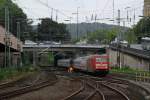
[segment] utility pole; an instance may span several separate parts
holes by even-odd
[[[50,10],[52,10],[51,13],[51,20],[53,20],[53,8]]]
[[[70,31],[71,29],[71,23],[72,17],[70,17]]]
[[[7,65],[7,36],[8,38],[7,33],[7,27],[8,29],[7,25],[8,27],[7,23],[8,25],[7,20],[7,13],[8,15],[7,11],[8,13],[8,9],[9,8],[5,7],[5,58],[4,62],[5,60],[4,66],[6,69]]]
[[[77,7],[77,41],[78,39],[78,34],[79,36],[78,27],[78,15],[79,15],[78,11],[79,7]]]
[[[18,40],[20,40],[20,22],[17,22],[17,36]],[[18,41],[18,42],[19,42],[20,41]]]
[[[78,41],[79,30],[78,26],[79,20],[78,19],[79,13],[78,9],[80,8],[78,6],[77,8],[77,12],[76,13],[72,13],[72,14],[76,14],[77,16],[77,23],[76,28],[77,26],[76,30],[77,28],[76,33],[77,31],[76,36],[77,34],[76,38]]]
[[[85,16],[85,22],[86,22],[88,27],[89,27],[88,18],[89,17]],[[88,29],[90,28],[86,28],[86,37],[88,37],[89,30]]]
[[[135,25],[135,21],[136,17],[135,12],[135,8],[134,11],[134,15],[133,20],[134,18],[133,25]]]
[[[115,5],[114,0],[113,1],[113,23],[114,25],[114,20],[115,20],[114,16],[115,12],[114,13],[115,9]]]
[[[118,17],[117,21],[118,21],[119,35],[117,38],[117,66],[119,66],[120,70],[122,68],[121,64],[121,60],[120,57],[121,59],[120,54],[120,48],[121,50],[120,46],[121,48],[120,43],[120,39],[121,35],[120,30],[120,10],[118,10]]]
[[[17,39],[18,37],[17,43],[18,51],[20,51],[19,54],[19,62],[17,63],[17,67],[23,66],[22,65],[21,52],[21,48],[19,47],[20,45],[19,46],[20,40],[20,22],[17,22]]]
[[[125,8],[127,11],[127,20],[129,26],[129,11],[127,10],[131,7],[127,7]]]
[[[95,14],[95,23],[96,27],[95,30],[99,29],[98,28],[97,18],[97,14]]]
[[[120,10],[118,10],[118,26],[120,26]]]
[[[58,19],[58,10],[56,10],[56,23]]]
[[[5,63],[4,67],[7,68],[5,67],[10,67],[11,63],[10,65],[11,61],[10,48],[11,42],[10,44],[10,39],[9,26],[9,10],[7,5],[6,4],[5,11]]]

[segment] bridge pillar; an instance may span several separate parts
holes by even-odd
[[[10,55],[12,55],[12,59],[11,62],[13,66],[17,67],[21,67],[22,65],[21,53],[19,52],[14,52]]]
[[[36,67],[37,67],[38,63],[37,65],[38,61],[38,56],[37,51],[33,51],[33,66]]]
[[[33,64],[33,52],[29,51],[26,51],[22,53],[22,63],[25,65],[29,65]]]
[[[11,58],[10,63],[11,66],[9,67],[15,67],[19,66],[20,68],[21,58],[18,57],[20,57],[19,53],[20,54],[19,52],[11,52],[10,56],[11,54],[11,56],[10,60]],[[0,67],[4,67],[4,66],[5,62],[4,64],[5,60],[5,56],[4,52],[1,52],[0,55]]]

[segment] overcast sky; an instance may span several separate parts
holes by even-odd
[[[52,10],[50,8],[51,7],[58,10],[58,22],[63,22],[68,23],[63,20],[65,20],[69,18],[67,17],[72,17],[71,23],[76,23],[76,15],[71,13],[76,13],[77,11],[77,7],[79,7],[79,22],[92,22],[94,21],[94,17],[97,16],[96,20],[97,19],[102,19],[97,21],[99,22],[106,23],[113,23],[107,20],[109,19],[106,18],[113,18],[113,0],[12,0],[15,1],[19,6],[19,7],[23,8],[23,11],[27,14],[28,18],[36,19],[39,18],[47,17],[51,17],[51,12]],[[129,13],[129,17],[133,18],[132,19],[131,25],[132,24],[134,23],[134,14],[135,12],[136,21],[138,21],[140,14],[141,16],[143,12],[143,4],[144,6],[143,0],[114,0],[115,4],[115,12],[114,14],[116,19],[118,15],[117,13],[119,8],[121,11],[121,18],[127,18],[127,9],[124,9],[128,7]],[[53,19],[55,20],[56,18],[56,12],[57,11],[53,10]],[[131,22],[126,22],[127,27],[130,23]],[[49,6],[49,9],[48,7],[46,6]],[[121,24],[123,23],[122,21]],[[93,19],[92,17],[93,15]]]

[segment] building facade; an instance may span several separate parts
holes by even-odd
[[[144,0],[144,16],[150,16],[150,0]]]

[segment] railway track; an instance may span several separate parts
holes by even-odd
[[[59,73],[58,75],[73,78],[77,77],[82,83],[82,85],[79,90],[78,90],[73,93],[72,93],[63,99],[61,100],[131,100],[129,96],[127,95],[125,91],[120,91],[125,89],[125,87],[129,84],[125,84],[119,80],[112,79],[108,79],[96,77],[91,76],[87,75],[81,74],[70,75],[70,76],[66,74],[66,76],[63,71],[63,74]]]
[[[138,86],[135,84],[126,79],[120,78],[118,78],[114,76],[109,75],[105,77],[100,77],[86,74],[82,73],[78,72],[80,73],[74,73],[68,74],[67,72],[63,71],[57,71],[56,69],[55,73],[56,72],[55,74],[60,76],[64,76],[70,78],[77,78],[77,76],[79,81],[79,79],[81,80],[85,80],[85,83],[88,83],[87,79],[93,80],[95,83],[93,86],[97,87],[96,86],[97,85],[94,85],[98,83],[98,85],[97,86],[100,88],[96,89],[92,88],[92,90],[85,96],[89,98],[88,100],[102,100],[104,99],[99,99],[101,98],[102,98],[102,93],[104,94],[105,98],[104,100],[106,100],[150,100],[146,98],[148,97],[149,99],[149,92],[145,89],[142,87]],[[77,91],[74,93],[70,94],[70,96],[76,94],[80,94],[82,95],[84,91],[83,90],[81,91]],[[68,100],[73,100],[71,99],[70,99],[66,97],[66,98],[62,99],[65,100],[65,99]],[[109,87],[111,87],[116,90],[113,91],[112,89],[108,88]],[[101,94],[96,91],[97,90],[99,89],[100,92],[101,90]],[[103,84],[107,85],[107,87],[103,85]],[[91,88],[89,87],[85,86],[87,87],[85,88]],[[113,97],[117,99],[110,98]],[[85,99],[80,99],[82,100],[87,99],[83,98]],[[118,91],[118,92],[116,91],[117,89]],[[109,94],[111,95],[106,95]],[[111,90],[111,94],[110,92]],[[96,99],[97,97],[98,99]],[[80,100],[79,98],[78,100]],[[103,89],[105,90],[102,90]],[[119,92],[121,93],[118,93]],[[108,98],[110,99],[107,99]]]
[[[16,79],[15,80],[3,83],[0,84],[0,90],[5,89],[5,88],[14,86],[15,82],[16,83],[23,78],[24,78],[24,77],[20,77]],[[29,75],[25,76],[26,77],[29,77],[27,76]]]
[[[6,92],[0,93],[0,100],[1,100],[13,97],[23,94],[29,92],[40,89],[41,88],[51,85],[57,82],[58,81],[52,81],[54,82],[50,81],[52,82],[46,81],[44,82],[42,82],[38,84],[24,87],[20,88],[21,89],[11,90]]]
[[[87,81],[82,81],[82,87],[78,90],[73,93],[62,100],[90,100],[96,93],[100,94],[97,96],[100,96],[102,99],[103,100],[104,96],[102,92],[97,89],[97,87],[96,87],[91,84],[86,82]]]
[[[93,80],[85,80],[81,83],[83,84],[81,88],[73,93],[67,97],[62,100],[130,100],[128,96],[124,93],[118,89],[111,86],[105,83],[98,81],[100,82]]]
[[[21,82],[21,83],[17,81],[21,81],[23,80],[19,80],[15,81],[6,83],[0,85],[0,100],[8,99],[14,97],[15,97],[22,94],[33,91],[37,90],[41,88],[49,86],[56,83],[58,81],[57,79],[53,80],[49,79],[45,79],[41,80],[42,77],[43,79],[43,74],[40,75],[36,77],[38,78],[36,78],[30,83],[29,81],[27,84],[25,80],[25,82]],[[23,83],[25,84],[22,84]]]
[[[54,69],[53,70],[52,72],[57,76],[65,77],[68,79],[81,82],[81,86],[80,88],[69,95],[68,95],[63,99],[61,100],[142,100],[137,98],[136,99],[131,97],[132,94],[127,88],[129,84],[124,81],[120,79],[109,77],[97,77],[80,73],[69,73],[63,70],[59,71],[58,71]],[[25,93],[40,89],[41,88],[46,87],[50,85],[54,84],[59,80],[53,80],[53,81],[48,78],[46,78],[43,80],[42,80],[45,73],[46,71],[46,75],[47,74],[52,71],[45,69],[47,70],[42,70],[43,73],[39,75],[31,82],[22,82],[18,85],[16,87],[16,81],[15,81],[11,83],[7,82],[9,83],[1,84],[0,87],[0,100],[8,99],[14,97],[18,96]],[[49,77],[49,75],[45,76],[48,77]],[[131,95],[129,95],[130,93],[131,93]],[[42,79],[41,78],[42,76]],[[22,84],[23,83],[25,84]]]
[[[145,89],[141,88],[141,90],[139,88],[141,87],[138,87],[129,81],[124,79],[119,78],[109,75],[105,77],[101,77],[88,75],[83,73],[72,73],[70,74],[64,70],[58,70],[56,69],[55,71],[53,70],[57,76],[63,76],[71,79],[78,78],[79,81],[80,79],[82,83],[82,87],[79,90],[72,93],[63,99],[64,100],[150,100],[145,98],[150,95],[149,94]],[[137,91],[134,89],[136,86],[137,90],[139,90]],[[142,91],[144,93],[139,92],[140,91]],[[134,88],[131,87],[134,85]],[[84,80],[84,85],[83,83]],[[91,82],[93,83],[90,83]],[[135,90],[132,90],[133,89]],[[75,98],[77,99],[74,99]]]

